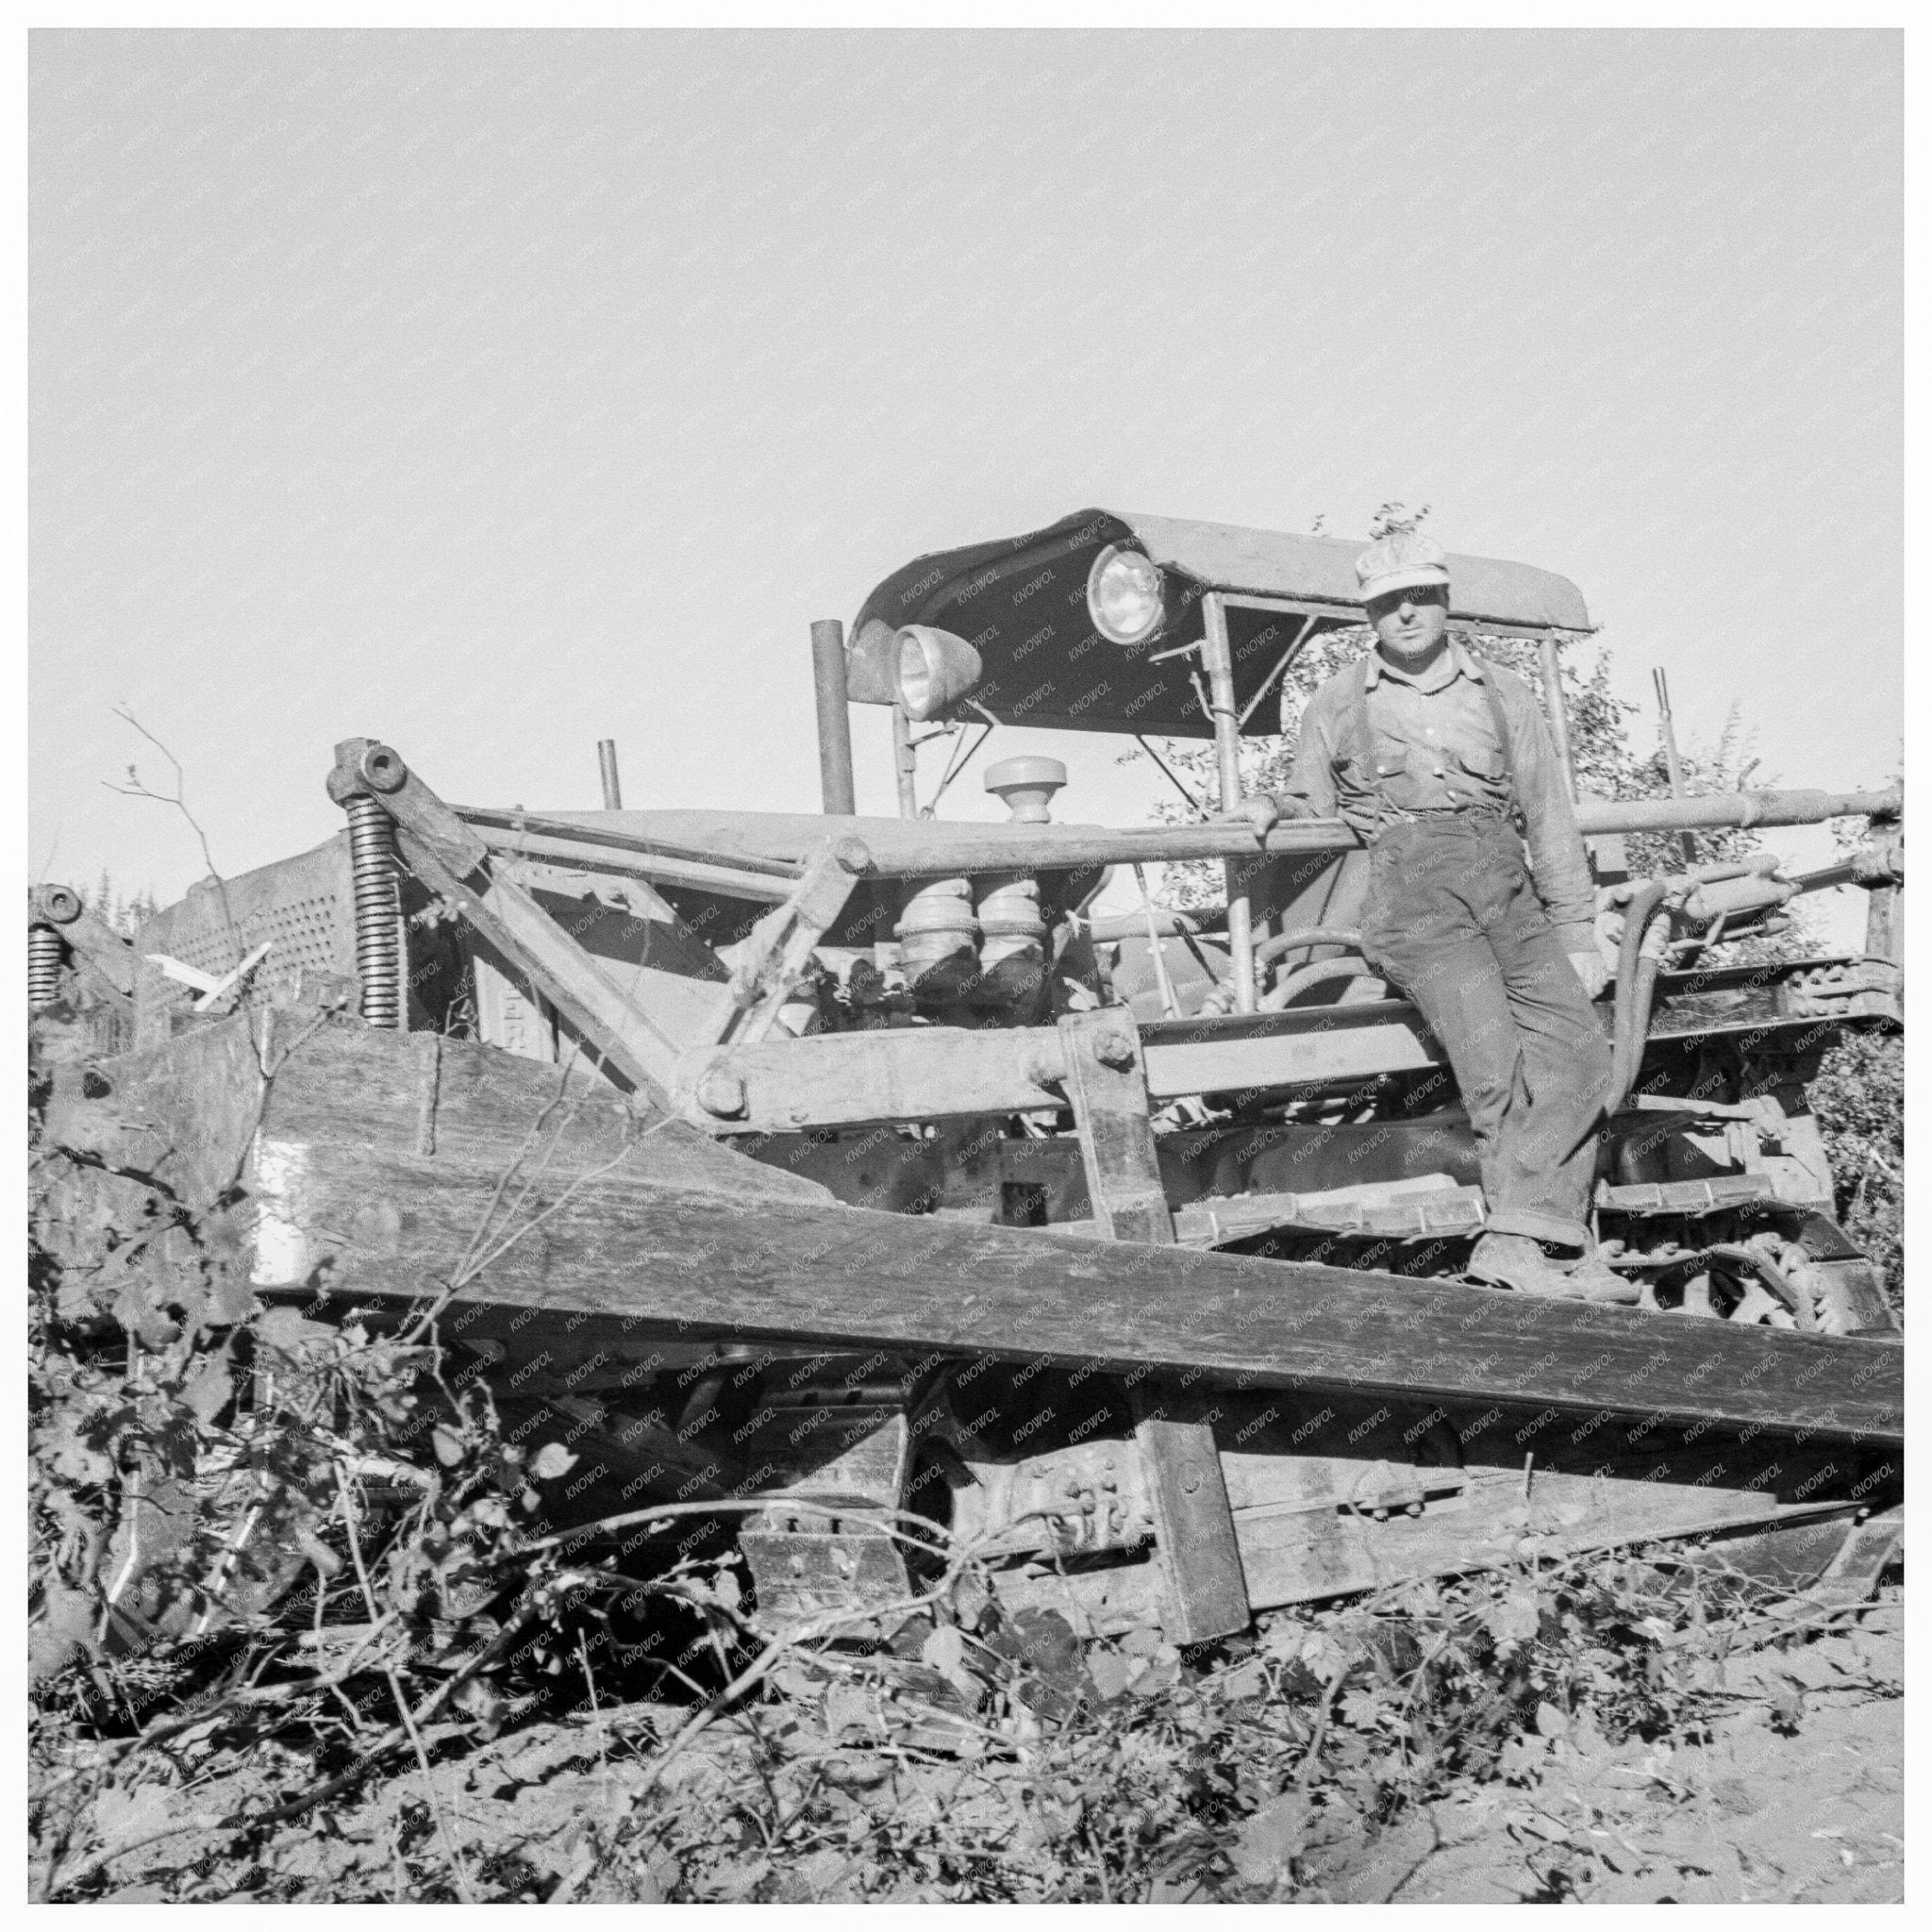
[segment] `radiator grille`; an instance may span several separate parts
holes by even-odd
[[[311,852],[235,877],[222,889],[207,881],[144,924],[135,941],[141,954],[164,954],[212,976],[225,974],[264,941],[273,944],[255,982],[272,997],[292,992],[304,972],[353,975],[356,968],[352,891],[346,832]],[[165,1038],[165,1015],[192,1002],[194,990],[156,971],[142,973],[137,1007],[149,1009],[148,1024],[136,1026],[142,1038],[152,1038],[157,1025]]]

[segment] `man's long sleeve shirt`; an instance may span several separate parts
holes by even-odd
[[[1360,745],[1357,721],[1362,666],[1349,664],[1319,687],[1304,711],[1292,783],[1279,801],[1284,810],[1306,816],[1340,817],[1366,840],[1374,838],[1392,806],[1399,811],[1507,808],[1510,771],[1482,684],[1490,680],[1508,727],[1517,803],[1523,817],[1534,881],[1549,917],[1573,951],[1594,945],[1594,891],[1585,852],[1549,728],[1535,697],[1520,677],[1451,641],[1442,657],[1419,677],[1406,675],[1372,650],[1367,659],[1366,708],[1372,743]]]

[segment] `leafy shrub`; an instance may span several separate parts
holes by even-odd
[[[1827,1054],[1809,1091],[1810,1104],[1823,1134],[1835,1178],[1837,1217],[1852,1240],[1882,1267],[1888,1294],[1895,1309],[1904,1308],[1904,1128],[1905,1043],[1902,1032],[1848,1030]]]

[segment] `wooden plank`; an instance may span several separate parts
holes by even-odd
[[[1174,1641],[1197,1642],[1245,1628],[1252,1616],[1212,1424],[1200,1401],[1173,1391],[1152,1391],[1142,1380],[1129,1391],[1136,1438],[1147,1474],[1167,1602],[1166,1625]],[[1142,1055],[1132,1015],[1114,1007],[1067,1016],[1059,1022],[1067,1071],[1066,1077],[1096,1224],[1109,1240],[1170,1246],[1175,1238],[1152,1133]]]
[[[1696,1421],[1895,1443],[1903,1435],[1902,1344],[1761,1329],[1291,1262],[1127,1244],[839,1207],[813,1184],[730,1152],[607,1092],[585,1094],[547,1168],[541,1202],[572,1184],[571,1201],[507,1248],[469,1292],[477,1300],[589,1313],[741,1339],[1087,1360],[1246,1378],[1252,1387],[1316,1388]],[[245,1174],[261,1214],[294,1239],[272,1267],[258,1246],[253,1276],[263,1286],[302,1290],[318,1268],[345,1294],[402,1293],[451,1268],[558,1080],[558,1073],[458,1041],[444,1042],[434,1157],[416,1154],[421,1102],[413,1058],[394,1037],[349,1024],[321,1028],[296,1047],[272,1086]],[[63,1070],[55,1093],[63,1133],[106,1135],[142,1167],[167,1166],[216,1111],[249,1120],[261,1074],[240,1015],[150,1054],[104,1063],[99,1095],[84,1093],[78,1070]]]
[[[1538,1477],[1535,1512],[1525,1510],[1520,1474],[1496,1472],[1473,1484],[1461,1508],[1440,1511],[1427,1507],[1413,1519],[1398,1511],[1379,1523],[1337,1508],[1332,1499],[1297,1509],[1243,1512],[1235,1519],[1236,1533],[1257,1608],[1330,1597],[1467,1567],[1519,1560],[1527,1524],[1537,1525],[1542,1560],[1623,1543],[1712,1534],[1781,1519],[1806,1520],[1826,1506],[1786,1506],[1754,1490],[1641,1478]]]
[[[684,1055],[675,1071],[675,1087],[678,1093],[711,1092],[710,1074],[742,1084],[732,1112],[711,1115],[692,1107],[690,1117],[731,1131],[772,1132],[898,1120],[920,1121],[1057,1109],[1066,1105],[1058,1084],[1065,1074],[1061,1040],[1054,1028],[1004,1028],[976,1031],[949,1027],[908,1027],[772,1041]]]
[[[1124,1008],[1108,1008],[1066,1016],[1058,1024],[1063,1047],[1066,1092],[1073,1110],[1096,1228],[1106,1239],[1172,1245],[1174,1233],[1150,1124],[1148,1090],[1138,1031],[1130,1012]]]
[[[1065,1055],[1059,1032],[1046,1027],[974,1030],[938,1026],[885,1029],[765,1041],[684,1056],[675,1074],[675,1091],[688,1096],[716,1068],[742,1085],[741,1110],[711,1121],[733,1131],[781,1132],[803,1126],[843,1126],[894,1120],[923,1121],[1053,1109],[1064,1107]],[[1438,1065],[1441,1056],[1411,1007],[1384,1001],[1366,1007],[1151,1025],[1142,1035],[1147,1090],[1158,1101],[1206,1091],[1249,1092],[1310,1081],[1362,1079],[1377,1073]],[[690,1117],[705,1123],[703,1112],[688,1108]]]
[[[1718,1436],[1680,1437],[1642,1454],[1592,1446],[1568,1469],[1551,1469],[1536,1455],[1527,1483],[1516,1432],[1527,1424],[1536,1442],[1535,1411],[1498,1410],[1500,1444],[1477,1438],[1471,1466],[1413,1467],[1419,1508],[1391,1507],[1380,1520],[1352,1503],[1376,1471],[1367,1452],[1348,1458],[1306,1453],[1277,1433],[1266,1452],[1224,1452],[1238,1543],[1251,1603],[1257,1609],[1387,1587],[1407,1579],[1488,1564],[1520,1564],[1527,1534],[1541,1560],[1652,1541],[1715,1538],[1711,1560],[1738,1560],[1759,1544],[1738,1535],[1758,1528],[1785,1541],[1790,1588],[1859,1563],[1844,1593],[1856,1596],[1897,1545],[1901,1521],[1893,1511],[1865,1548],[1845,1553],[1847,1517],[1859,1507],[1845,1494],[1859,1465],[1843,1457],[1843,1444],[1779,1445],[1762,1458],[1740,1457]],[[1145,1564],[1047,1579],[1047,1594],[1024,1581],[1002,1582],[1002,1596],[1016,1607],[1055,1603],[1060,1585],[1105,1629],[1125,1628],[1159,1608]],[[1340,1419],[1354,1428],[1373,1419],[1359,1405],[1345,1405]],[[1516,1454],[1513,1464],[1490,1460],[1497,1448]]]
[[[1158,1557],[1164,1570],[1167,1635],[1177,1643],[1198,1642],[1246,1628],[1253,1615],[1242,1560],[1224,1485],[1212,1423],[1206,1400],[1139,1383],[1129,1393],[1135,1438],[1148,1474]]]
[[[1158,1100],[1197,1093],[1256,1091],[1305,1082],[1365,1079],[1378,1073],[1425,1069],[1441,1063],[1442,1057],[1415,1009],[1406,1002],[1388,1001],[1265,1016],[1263,1024],[1244,1027],[1240,1022],[1165,1023],[1146,1040],[1148,1087]]]
[[[468,1041],[442,1038],[437,1055],[432,1115],[425,1131],[422,1035],[397,1036],[347,1021],[315,1027],[312,1012],[271,1010],[232,1016],[58,1081],[49,1108],[47,1133],[56,1143],[112,1154],[120,1164],[184,1181],[192,1194],[208,1199],[244,1168],[260,1166],[258,1128],[275,1161],[308,1166],[330,1145],[375,1188],[371,1200],[421,1200],[428,1212],[444,1187],[451,1211],[484,1199],[513,1162],[544,1166],[547,1200],[575,1183],[595,1220],[616,1199],[662,1187],[754,1208],[764,1201],[829,1204],[828,1190],[784,1168],[753,1160],[600,1080],[585,1062],[557,1067]],[[453,1218],[432,1239],[464,1244],[472,1224]],[[269,1119],[262,1068],[276,1068]],[[308,1244],[326,1255],[330,1236]]]
[[[1859,1603],[1871,1595],[1882,1571],[1897,1557],[1905,1533],[1903,1504],[1851,1527],[1813,1593],[1827,1604]]]

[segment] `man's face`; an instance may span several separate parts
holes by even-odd
[[[1425,585],[1391,591],[1368,600],[1365,612],[1384,652],[1401,663],[1427,658],[1444,641],[1448,620],[1448,590],[1442,585]]]

